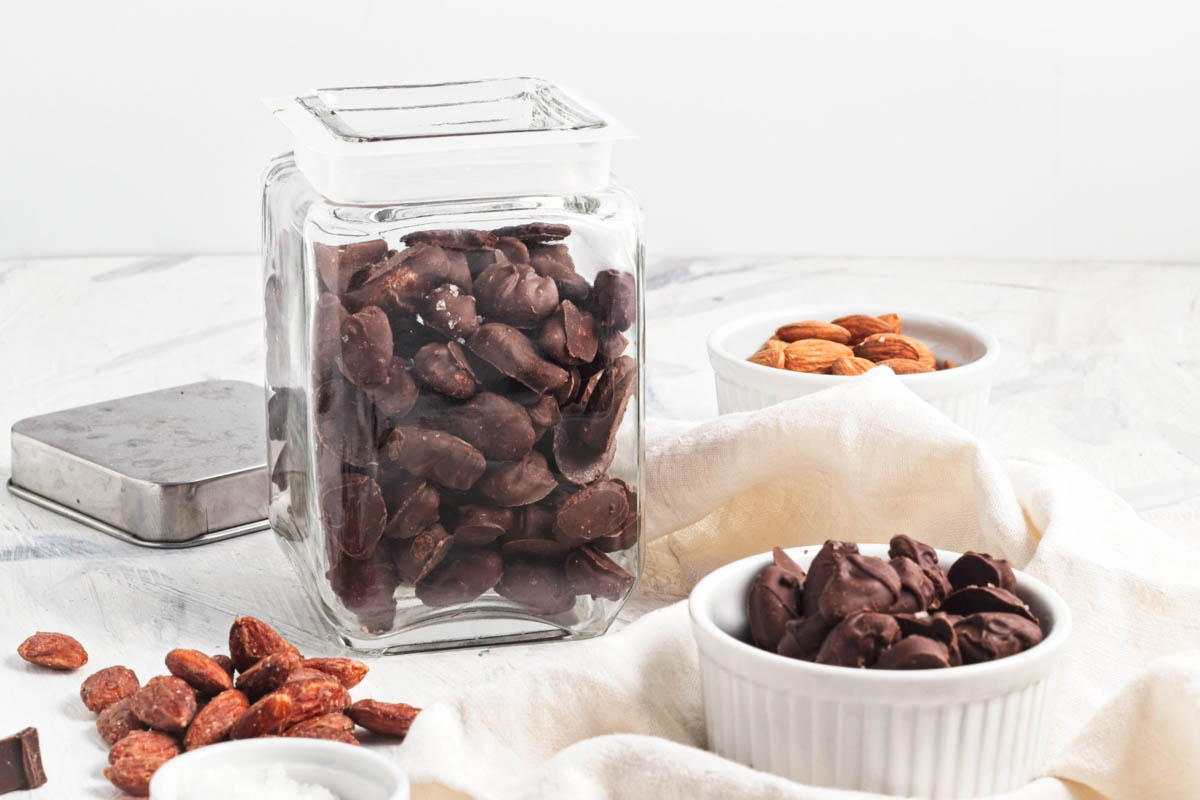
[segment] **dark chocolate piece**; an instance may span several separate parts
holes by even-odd
[[[409,539],[439,521],[440,495],[436,488],[417,478],[407,477],[399,481],[384,484],[382,488],[390,513],[383,535],[390,539]]]
[[[491,231],[498,237],[512,237],[522,241],[531,242],[544,242],[560,240],[571,235],[571,229],[567,224],[540,222],[531,222],[518,225],[501,227]]]
[[[538,396],[537,400],[526,408],[528,416],[534,435],[535,441],[541,438],[544,433],[558,424],[564,419],[558,403],[552,395],[546,394]]]
[[[530,260],[530,253],[525,243],[518,238],[509,236],[500,236],[497,241],[496,246],[497,251],[503,254],[507,260],[513,263],[521,263],[528,264]]]
[[[530,265],[538,275],[554,280],[558,290],[559,297],[581,303],[587,299],[591,291],[591,287],[586,279],[577,272],[573,260],[564,244],[531,244],[528,249]]]
[[[1010,613],[982,612],[969,615],[954,624],[963,663],[968,664],[988,661],[1013,655],[1036,645],[1042,641],[1043,635],[1039,625],[1023,616]]]
[[[635,390],[637,381],[637,366],[635,361],[627,356],[622,356],[605,369],[588,399],[584,421],[580,429],[580,439],[595,450],[602,451],[612,447],[627,406]]]
[[[609,328],[601,328],[599,334],[596,363],[602,366],[609,364],[625,353],[630,341],[620,332]]]
[[[401,254],[389,255],[376,275],[360,286],[341,295],[343,303],[351,311],[368,306],[378,306],[390,316],[411,313],[417,309],[424,295],[432,285],[431,279],[418,273],[410,264],[423,262],[416,257],[437,259],[437,253],[415,253],[411,249]],[[445,263],[444,254],[441,261]]]
[[[785,624],[784,632],[775,651],[784,656],[814,662],[825,639],[835,622],[823,618],[818,615],[792,620]]]
[[[317,438],[322,445],[327,448],[335,459],[359,467],[365,467],[378,463],[379,457],[378,437],[380,424],[372,404],[360,390],[341,378],[335,378],[319,385],[314,393],[314,408]]]
[[[806,579],[806,574],[803,568],[791,558],[783,548],[777,546],[772,549],[772,555],[773,563],[778,567],[794,575],[802,585]]]
[[[503,571],[503,560],[500,555],[489,550],[456,546],[450,551],[436,568],[431,571],[416,585],[415,592],[418,599],[427,606],[442,607],[471,601],[493,588],[501,578]]]
[[[532,448],[536,437],[529,413],[522,406],[503,396],[490,392],[481,392],[465,403],[457,407],[451,419],[451,431],[477,448],[489,459],[508,461],[516,461],[523,458]]]
[[[446,343],[435,342],[425,345],[416,353],[413,363],[414,373],[427,385],[444,395],[460,400],[472,397],[476,391],[476,377],[467,360],[464,352],[458,342],[451,341]]]
[[[590,547],[584,546],[573,550],[567,554],[564,566],[564,572],[573,592],[579,595],[588,594],[595,598],[602,598],[616,602],[626,595],[633,586],[635,577],[607,556]]]
[[[423,308],[422,317],[426,325],[451,338],[468,337],[476,331],[479,323],[476,311],[476,302],[474,297],[465,293],[455,284],[443,284],[432,290],[426,299]]]
[[[615,443],[601,451],[583,442],[582,429],[585,423],[584,410],[577,406],[569,406],[564,409],[564,419],[553,431],[552,451],[558,471],[569,481],[578,485],[587,485],[603,475],[611,465],[616,453]]]
[[[371,558],[363,560],[344,558],[332,566],[326,574],[332,589],[346,608],[355,614],[366,631],[374,633],[389,631],[393,628],[396,608],[394,594],[399,582],[395,566],[387,548],[379,547]]]
[[[503,575],[495,587],[497,593],[542,615],[553,616],[570,610],[575,604],[574,595],[570,589],[561,564],[551,561],[517,558],[505,561]]]
[[[341,336],[341,326],[350,315],[338,297],[330,292],[324,292],[318,300],[314,312],[313,352],[314,372],[318,379],[326,379],[333,376],[342,347]]]
[[[483,272],[475,279],[473,289],[479,313],[490,320],[509,324],[519,328],[535,328],[558,307],[560,297],[555,282],[550,278],[539,276],[532,267],[522,264],[504,263],[494,265]]]
[[[620,531],[626,520],[629,510],[625,485],[615,480],[601,479],[581,489],[566,500],[559,508],[556,516],[554,532],[556,539],[564,544],[581,545],[602,537],[610,536]]]
[[[410,233],[403,237],[401,241],[410,247],[422,243],[427,243],[450,249],[465,250],[493,247],[499,234],[494,232],[466,229],[456,229],[452,230],[429,230]]]
[[[897,535],[890,540],[888,554],[890,559],[905,558],[912,560],[923,568],[930,568],[938,566],[938,557],[935,549],[906,535]]]
[[[419,391],[403,359],[393,356],[384,380],[378,383],[361,387],[363,392],[374,404],[378,412],[386,417],[395,418],[403,417],[411,411],[418,399]]]
[[[342,476],[340,484],[329,488],[322,493],[320,500],[322,519],[328,534],[349,558],[362,559],[372,557],[387,521],[387,511],[380,487],[371,477],[359,474],[347,474]]]
[[[946,573],[950,583],[956,590],[971,586],[984,586],[991,585],[999,587],[1011,593],[1016,591],[1015,576],[1007,560],[994,558],[988,554],[968,551],[959,557]]]
[[[601,325],[621,331],[627,330],[635,322],[636,312],[636,281],[632,273],[608,269],[597,274],[590,298],[592,309]]]
[[[481,325],[468,342],[471,351],[492,365],[502,373],[517,380],[539,394],[558,389],[567,379],[567,374],[563,369],[541,357],[531,342],[517,329],[505,324],[491,322]]]
[[[787,623],[799,616],[803,578],[789,570],[772,564],[763,568],[753,579],[747,597],[747,613],[752,641],[756,646],[773,652],[777,650]]]
[[[901,557],[893,559],[889,562],[900,578],[901,592],[899,599],[889,610],[893,613],[913,613],[925,611],[937,603],[938,597],[936,588],[924,569],[911,559]]]
[[[505,507],[525,506],[543,499],[557,487],[558,483],[548,468],[546,459],[540,452],[530,451],[518,462],[499,462],[492,464],[478,481],[476,488],[483,497],[496,506]]]
[[[827,540],[810,563],[805,585],[805,591],[803,599],[803,612],[806,617],[818,615],[818,602],[827,582],[837,569],[838,562],[847,555],[859,553],[857,544]]]
[[[344,320],[341,327],[341,349],[339,365],[346,378],[356,385],[365,386],[384,382],[387,377],[393,356],[393,338],[387,315],[377,306],[367,306]]]
[[[582,311],[570,300],[564,300],[556,311],[544,322],[539,335],[539,344],[551,359],[564,366],[587,364],[595,359],[598,346],[598,330],[592,314]]]
[[[883,652],[900,640],[900,630],[895,620],[890,615],[866,611],[859,611],[848,616],[831,629],[816,655],[816,663],[859,668],[873,666]],[[842,564],[846,564],[850,558],[864,558],[856,555],[851,555]],[[887,562],[875,558],[886,567]]]
[[[401,427],[392,431],[385,440],[385,454],[387,459],[415,476],[432,479],[450,488],[464,490],[474,485],[486,469],[486,461],[482,453],[463,440],[442,431],[408,427]]]
[[[639,519],[637,503],[637,496],[633,489],[622,481],[617,481],[624,487],[628,508],[627,516],[618,533],[605,537],[597,538],[588,545],[599,551],[608,553],[633,548],[637,543],[639,528]]]
[[[515,526],[513,509],[470,504],[462,506],[458,509],[458,518],[453,530],[456,544],[462,546],[479,546],[489,544],[513,530]]]
[[[1015,614],[1025,617],[1035,623],[1039,622],[1030,608],[1015,594],[995,586],[968,586],[951,593],[941,605],[940,609],[945,613],[965,616],[981,612],[993,612]]]
[[[454,538],[440,525],[436,523],[411,538],[398,540],[392,546],[392,552],[397,572],[401,581],[411,585],[416,585],[430,573],[445,558],[451,547]]]
[[[314,243],[314,258],[322,284],[332,292],[343,293],[349,290],[356,279],[369,264],[383,260],[388,255],[388,245],[383,239],[364,241],[338,246],[333,246],[321,243]]]
[[[894,568],[887,562],[879,558],[852,553],[838,560],[835,568],[822,589],[818,605],[821,615],[829,619],[839,619],[860,611],[882,612],[892,608],[901,595],[901,581]]]
[[[947,646],[951,667],[961,665],[962,661],[954,626],[961,617],[936,613],[925,616],[918,616],[907,614],[898,614],[894,615],[904,637],[919,636],[934,639]]]
[[[880,669],[898,669],[903,670],[945,668],[951,667],[949,651],[945,644],[937,640],[920,636],[909,636],[896,643],[883,653],[873,667]]]
[[[34,727],[29,727],[0,740],[0,794],[21,790],[34,789],[46,784],[47,779],[42,765],[38,732]]]

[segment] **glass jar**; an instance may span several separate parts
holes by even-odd
[[[439,85],[326,90],[269,104],[293,133],[296,151],[276,158],[265,173],[263,202],[271,523],[302,583],[342,641],[359,651],[390,652],[599,635],[609,627],[640,574],[642,259],[637,201],[608,175],[612,142],[626,134],[614,121],[545,81],[522,78]]]

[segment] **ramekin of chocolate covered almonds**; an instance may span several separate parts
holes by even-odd
[[[690,595],[689,609],[700,658],[709,747],[725,757],[805,783],[906,796],[972,797],[1011,790],[1027,782],[1038,766],[1046,735],[1048,685],[1071,631],[1070,611],[1060,596],[1041,582],[984,553],[940,551],[904,535],[885,545],[827,541],[823,546],[781,549],[726,565],[701,580]]]

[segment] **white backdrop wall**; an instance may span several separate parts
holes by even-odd
[[[283,131],[257,102],[260,96],[318,87],[529,74],[561,80],[606,107],[641,136],[618,153],[618,172],[644,199],[652,252],[1200,261],[1200,14],[1193,0],[799,0],[788,2],[518,1],[212,0],[202,3],[134,0],[34,2],[0,1],[0,255],[246,251],[258,248],[258,176],[267,158],[287,146]]]

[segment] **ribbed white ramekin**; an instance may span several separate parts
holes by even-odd
[[[751,363],[746,360],[783,324],[806,320],[828,321],[852,313],[886,313],[896,310],[841,306],[812,306],[766,312],[731,321],[713,331],[708,340],[709,359],[714,369],[719,413],[756,410],[853,380],[855,376],[840,376],[792,372]],[[951,370],[899,376],[901,381],[919,396],[964,428],[974,433],[980,433],[985,420],[990,391],[998,358],[998,343],[990,333],[976,326],[947,316],[922,312],[898,310],[904,333],[922,341],[941,359],[949,358],[961,365]]]
[[[776,655],[747,643],[746,596],[753,576],[772,559],[764,553],[725,566],[704,577],[691,592],[689,610],[699,651],[709,750],[744,764],[807,784],[915,797],[966,798],[1013,790],[1029,781],[1039,764],[1046,740],[1051,677],[1071,630],[1070,610],[1060,596],[1043,583],[1016,570],[1017,593],[1038,615],[1047,634],[1042,643],[1020,654],[990,662],[945,669],[903,671],[855,669],[817,664]],[[788,549],[788,554],[806,569],[820,545]],[[860,544],[862,554],[886,557],[887,546]],[[943,568],[953,563],[958,554],[938,551]]]

